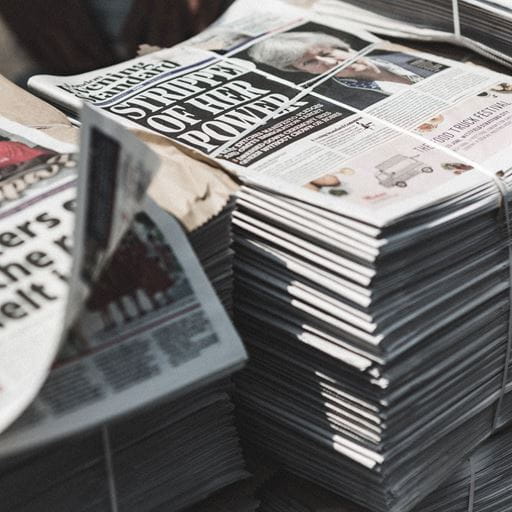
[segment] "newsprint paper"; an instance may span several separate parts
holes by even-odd
[[[175,48],[161,50],[112,67],[72,77],[36,76],[28,84],[39,94],[69,111],[78,111],[84,102],[93,104],[126,125],[159,133],[188,151],[206,157],[249,182],[361,220],[382,228],[403,216],[489,181],[487,174],[506,170],[511,164],[507,135],[512,122],[511,79],[499,74],[390,44],[347,24],[320,19],[312,10],[295,8],[278,1],[258,3],[258,14],[249,2],[239,0],[224,20],[204,33]]]
[[[0,242],[4,259],[0,267],[3,276],[1,314],[2,342],[0,404],[1,423],[0,454],[10,454],[88,428],[158,400],[190,391],[197,385],[214,380],[241,366],[246,352],[204,274],[178,222],[144,195],[159,160],[143,143],[93,108],[84,110],[81,141],[80,174],[77,182],[75,150],[25,127],[1,120],[2,140],[12,146],[2,150],[2,196]],[[10,184],[13,179],[25,183],[27,188]],[[70,317],[76,320],[69,331]],[[9,157],[11,166],[3,166]],[[3,178],[11,172],[12,180]]]
[[[67,289],[66,277],[70,272],[72,260],[69,247],[74,221],[74,202],[76,183],[74,147],[60,143],[36,131],[0,118],[0,247],[0,328],[2,332],[0,350],[0,430],[4,429],[26,408],[40,388],[56,355],[59,346],[65,310]]]

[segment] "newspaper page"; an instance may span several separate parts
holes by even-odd
[[[442,0],[435,2],[430,11],[425,11],[422,4],[415,2],[398,5],[396,1],[392,2],[380,0],[362,2],[353,0],[317,0],[312,7],[318,15],[329,19],[333,17],[343,20],[349,20],[364,29],[386,36],[440,42],[447,42],[467,48],[508,67],[512,67],[512,59],[508,50],[510,41],[508,28],[498,32],[488,27],[502,26],[506,27],[512,16],[512,4],[507,0],[459,0],[455,3]],[[453,9],[457,5],[457,12]]]
[[[246,358],[245,349],[207,279],[178,222],[148,198],[105,269],[101,274],[76,327],[73,331],[41,392],[27,411],[14,426],[0,437],[0,454],[10,454],[94,426],[162,399],[168,399],[190,391],[197,386],[207,384],[240,368]]]
[[[80,177],[76,173],[75,147],[60,143],[38,131],[1,119],[0,188],[0,220],[4,225],[0,238],[4,260],[0,272],[3,276],[0,325],[4,331],[0,359],[2,366],[0,391],[0,430],[5,429],[29,404],[42,386],[73,316],[83,303],[92,277],[98,273],[137,209],[158,161],[138,140],[126,134],[122,151],[118,148],[114,159],[108,157],[103,144],[106,130],[116,123],[107,119],[91,127],[96,117],[85,110],[84,141],[94,138],[96,145],[91,157],[83,159]],[[77,187],[79,198],[78,213],[76,199]],[[105,226],[97,229],[99,219]]]
[[[129,226],[159,165],[159,158],[150,148],[133,135],[92,107],[86,104],[81,113],[81,154],[79,164],[77,215],[74,235],[75,239],[73,253],[72,284],[66,317],[67,327],[71,324],[89,291],[107,260]]]
[[[60,142],[33,130],[0,117],[0,295],[0,328],[2,332],[0,351],[0,431],[5,429],[28,405],[40,389],[58,350],[65,313],[67,282],[71,268],[70,243],[73,227],[76,178],[75,147]]]
[[[372,38],[363,33],[316,21],[313,14],[303,10],[303,16],[280,26],[269,23],[266,32],[247,40],[245,20],[254,10],[247,1],[238,1],[233,6],[234,13],[246,12],[243,19],[230,15],[213,28],[215,44],[204,34],[179,47],[203,53],[197,68],[190,67],[175,78],[169,76],[145,82],[96,105],[123,122],[157,132],[183,147],[215,160],[225,168],[252,183],[380,227],[460,192],[483,186],[490,181],[489,172],[505,172],[512,165],[505,146],[511,135],[511,79],[503,75],[414,51]],[[465,142],[455,145],[443,137],[436,126],[457,130],[465,124],[471,127],[460,134]],[[60,90],[70,83],[68,78],[60,78]],[[263,3],[257,19],[268,12]],[[239,26],[243,37],[233,40]],[[34,86],[46,79],[40,77],[32,82]],[[479,99],[478,111],[473,108],[475,98]]]

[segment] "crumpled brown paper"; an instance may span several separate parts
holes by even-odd
[[[227,203],[230,197],[238,188],[235,182],[223,171],[206,162],[200,161],[182,151],[165,138],[157,134],[134,130],[135,134],[149,145],[158,153],[161,159],[161,165],[149,189],[149,195],[164,209],[177,217],[188,231],[193,231],[218,214]],[[37,129],[63,142],[77,143],[79,139],[79,129],[73,126],[66,116],[60,111],[0,76],[0,115],[26,126]]]
[[[161,165],[147,192],[161,207],[170,212],[179,219],[188,231],[193,231],[219,213],[227,203],[231,195],[237,191],[238,186],[224,171],[205,162],[197,160],[181,151],[164,137],[157,134],[141,131],[135,131],[136,135],[150,146],[161,157]]]
[[[79,135],[79,130],[71,124],[67,117],[61,112],[47,103],[39,99],[11,82],[4,77],[0,75],[0,115],[10,120],[26,126],[32,128],[38,129],[46,134],[66,143],[78,143]]]

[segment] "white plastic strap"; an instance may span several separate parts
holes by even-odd
[[[452,0],[452,14],[453,18],[454,34],[457,39],[460,39],[461,37],[460,16],[459,15],[459,0]]]
[[[474,460],[471,456],[469,460],[470,470],[470,484],[469,493],[468,508],[468,512],[474,512],[474,505],[476,486],[476,478]]]
[[[506,233],[509,263],[509,311],[507,335],[507,341],[500,393],[496,405],[493,420],[491,435],[495,432],[498,427],[499,418],[504,398],[509,376],[509,369],[512,357],[512,228],[510,214],[510,205],[509,200],[512,195],[512,191],[507,186],[505,182],[499,175],[495,175],[495,181],[500,191],[502,198],[501,210],[504,217],[504,221]]]
[[[109,436],[108,428],[105,424],[102,428],[102,436],[105,460],[106,469],[107,473],[107,478],[109,490],[109,495],[111,508],[111,512],[118,512],[119,508],[118,505],[117,494],[113,464],[113,460]]]

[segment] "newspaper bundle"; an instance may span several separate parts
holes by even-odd
[[[509,428],[491,438],[479,447],[468,459],[461,462],[446,481],[431,495],[414,508],[414,512],[462,512],[475,511],[504,512],[512,509],[512,481],[510,477],[512,470],[512,432]],[[257,512],[366,512],[368,510],[343,500],[329,492],[300,478],[284,473],[278,473],[261,487],[259,494],[261,498],[261,505]]]
[[[179,222],[144,194],[159,164],[157,155],[130,133],[95,109],[85,109],[82,114],[81,145],[78,176],[76,170],[76,147],[64,144],[39,131],[0,117],[0,171],[3,270],[2,337],[0,412],[2,418],[0,440],[0,502],[8,511],[139,510],[181,509],[246,476],[233,419],[233,407],[226,378],[243,364],[246,352],[204,273]],[[225,271],[225,253],[220,254],[220,268]]]
[[[91,103],[123,124],[164,136],[194,159],[224,168],[244,181],[234,216],[237,287],[235,316],[253,357],[238,381],[241,424],[250,443],[269,452],[288,469],[377,512],[409,512],[449,476],[462,458],[512,418],[512,391],[510,318],[509,189],[511,182],[512,97],[510,77],[393,45],[338,19],[276,1],[260,1],[256,9],[250,1],[237,1],[221,22],[187,43],[108,68],[73,77],[34,76],[29,83],[35,91],[76,115],[84,103]]]
[[[437,42],[448,42],[468,48],[508,67],[512,67],[512,58],[510,51],[512,40],[512,4],[507,0],[415,0],[404,2],[396,0],[316,0],[314,8],[325,17],[338,17],[345,20],[349,19],[373,32],[387,36]]]

